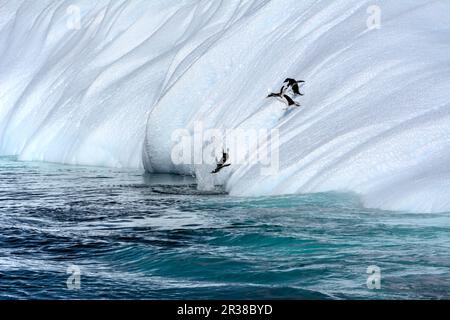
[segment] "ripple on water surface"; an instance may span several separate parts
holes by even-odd
[[[0,158],[0,213],[2,220],[0,235],[0,298],[113,298],[193,298],[242,298],[246,299],[283,298],[301,299],[382,298],[448,298],[450,290],[450,263],[449,214],[414,214],[364,209],[356,196],[331,193],[252,198],[229,197],[220,186],[211,192],[198,192],[194,178],[169,175],[144,175],[139,171],[18,162],[11,158]],[[378,265],[382,271],[382,290],[368,290],[366,269],[371,265]],[[73,291],[66,288],[68,265],[77,265],[81,271],[81,289]]]

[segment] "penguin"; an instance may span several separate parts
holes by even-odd
[[[283,85],[279,93],[270,93],[267,97],[267,98],[274,97],[278,99],[280,101],[284,103],[289,107],[294,105],[298,107],[300,104],[296,102],[290,97],[286,94],[286,92],[287,88],[284,86]]]
[[[287,88],[291,88],[294,94],[297,95],[303,96],[305,94],[302,94],[299,90],[301,86],[306,82],[302,80],[298,81],[294,79],[290,78],[287,78],[284,82],[285,85],[287,85]]]
[[[227,151],[226,153],[224,149],[222,152],[222,157],[218,162],[216,166],[216,169],[211,172],[213,174],[217,173],[222,170],[222,169],[231,165],[231,163],[226,164],[226,163],[229,159],[229,155]]]

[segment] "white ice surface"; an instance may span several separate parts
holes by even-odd
[[[18,155],[20,159],[89,165],[144,168],[148,170],[189,174],[196,171],[192,166],[174,165],[171,160],[172,131],[179,128],[191,128],[196,121],[201,121],[209,128],[259,128],[278,129],[280,133],[280,171],[274,176],[261,176],[259,164],[230,167],[223,181],[231,195],[262,195],[330,191],[348,191],[360,194],[365,205],[384,209],[423,212],[450,212],[450,2],[422,0],[376,0],[381,10],[381,29],[367,29],[367,9],[375,2],[360,0],[272,0],[187,0],[181,1],[107,0],[0,0],[0,155]],[[307,80],[300,108],[284,116],[279,101],[265,99],[268,89],[277,90],[286,76]],[[81,8],[80,30],[69,29],[67,25],[73,18],[73,5]]]

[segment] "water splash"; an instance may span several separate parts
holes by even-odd
[[[195,168],[195,175],[197,183],[197,189],[200,191],[214,191],[216,186],[215,177],[211,172],[214,168],[212,165],[203,164],[201,165],[196,165]]]

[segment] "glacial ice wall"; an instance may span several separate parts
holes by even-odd
[[[365,205],[385,209],[424,212],[450,211],[450,1],[419,1],[376,1],[381,14],[380,28],[370,30],[366,24],[373,1],[221,0],[148,1],[144,0],[59,0],[0,0],[0,155],[18,155],[20,159],[91,165],[145,168],[149,170],[190,174],[193,168],[176,165],[171,161],[172,131],[181,128],[191,129],[199,120],[209,128],[261,128],[276,129],[280,132],[279,171],[273,176],[260,175],[260,163],[230,167],[223,179],[230,194],[243,196],[328,191],[349,191],[360,194]],[[287,75],[307,80],[300,108],[285,115],[279,102],[265,98],[268,88],[276,90]]]

